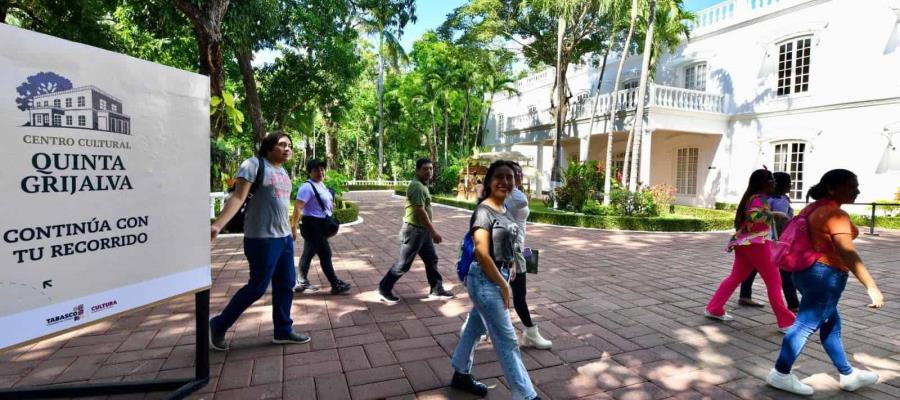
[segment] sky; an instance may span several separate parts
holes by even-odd
[[[416,3],[416,12],[417,20],[415,24],[407,24],[400,42],[408,53],[412,50],[413,43],[429,30],[436,29],[446,20],[446,16],[456,8],[465,4],[469,0],[418,0]],[[685,8],[691,11],[699,10],[723,1],[724,0],[684,0]],[[274,61],[278,53],[271,50],[264,50],[255,54],[254,65],[257,66]]]

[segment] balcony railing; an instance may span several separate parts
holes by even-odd
[[[694,112],[717,113],[724,113],[724,95],[673,87],[650,84],[646,95],[646,106]],[[502,123],[500,131],[505,132],[517,131],[547,125],[552,125],[554,121],[553,109],[548,108],[541,110],[533,110],[527,113],[507,117]],[[602,117],[610,113],[613,98],[611,92],[597,96],[587,97],[581,102],[571,104],[568,109],[566,121],[589,119],[596,98],[597,102],[596,117]],[[617,99],[616,112],[636,110],[637,102],[637,88],[617,91]]]

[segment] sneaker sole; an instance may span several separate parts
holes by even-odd
[[[435,300],[450,300],[455,298],[455,296],[439,295],[430,295],[429,294],[428,299]]]
[[[281,339],[274,339],[273,338],[272,343],[277,344],[303,344],[311,342],[311,338],[308,338],[304,341],[287,340]]]
[[[391,305],[399,303],[399,299],[397,300],[393,300],[389,299],[382,295],[379,295],[381,301]]]
[[[725,316],[728,314],[721,316],[717,316],[707,312],[704,312],[704,315],[706,318],[721,321],[725,321],[725,322],[734,320],[734,318],[733,317],[729,317]]]

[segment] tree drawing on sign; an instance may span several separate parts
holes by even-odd
[[[53,72],[40,72],[30,76],[21,84],[16,89],[19,96],[16,100],[19,110],[24,111],[31,107],[31,102],[34,96],[68,90],[73,88],[72,82],[68,79]]]

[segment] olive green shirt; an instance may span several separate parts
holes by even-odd
[[[425,222],[420,220],[414,211],[416,206],[423,206],[430,222],[432,219],[431,196],[427,186],[417,179],[413,179],[407,189],[406,195],[405,212],[403,221],[410,224],[420,226],[425,226]]]

